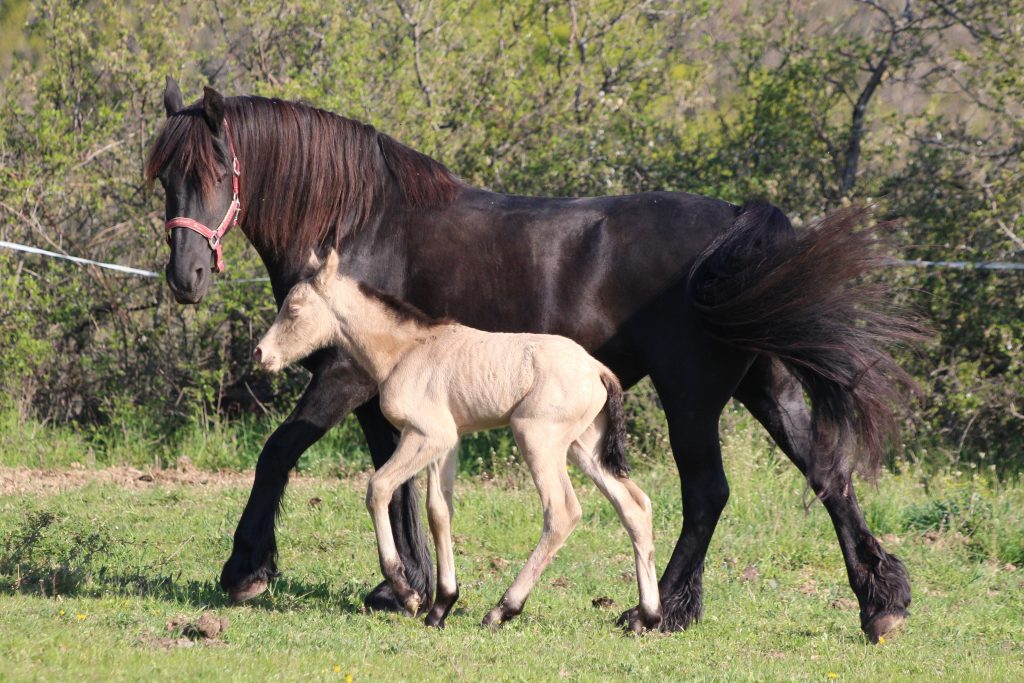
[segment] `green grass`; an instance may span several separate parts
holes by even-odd
[[[457,483],[454,528],[462,597],[444,632],[426,630],[418,620],[359,612],[362,596],[379,579],[372,530],[362,502],[365,478],[358,475],[297,480],[279,524],[280,563],[286,575],[269,594],[246,606],[228,607],[215,582],[248,491],[243,478],[225,486],[151,486],[132,490],[97,483],[55,495],[23,494],[0,496],[0,680],[346,680],[530,680],[703,679],[724,680],[1015,680],[1024,665],[1024,571],[1007,566],[1024,562],[1024,487],[966,474],[925,474],[913,469],[884,476],[878,488],[860,486],[868,521],[909,567],[915,595],[908,629],[879,646],[867,645],[859,630],[857,610],[833,601],[852,598],[829,519],[818,503],[805,513],[803,481],[743,418],[730,425],[725,445],[732,497],[711,547],[706,571],[704,623],[684,633],[627,637],[613,625],[616,615],[636,600],[629,543],[606,500],[577,478],[584,519],[542,579],[522,616],[495,634],[478,628],[479,619],[507,587],[537,539],[541,520],[535,493],[517,466],[504,466],[495,476],[463,475]],[[650,458],[636,475],[654,501],[659,569],[665,564],[680,523],[679,480],[663,458]],[[167,621],[179,615],[196,616],[206,608],[231,620],[221,646],[160,647]],[[617,608],[594,608],[591,599],[607,596]]]

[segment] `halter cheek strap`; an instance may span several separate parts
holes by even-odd
[[[185,217],[175,217],[165,223],[168,242],[170,242],[172,228],[184,228],[192,230],[206,238],[210,247],[214,254],[214,272],[220,272],[224,270],[224,264],[221,241],[231,227],[237,225],[241,206],[239,196],[240,164],[230,132],[227,119],[224,119],[224,128],[232,158],[232,178],[233,196],[227,212],[216,230],[212,230],[203,224],[191,218]]]

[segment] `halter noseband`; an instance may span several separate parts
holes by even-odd
[[[203,224],[191,218],[185,217],[177,217],[165,222],[168,244],[170,242],[172,228],[185,228],[195,231],[207,239],[209,245],[215,256],[213,272],[220,272],[224,270],[224,265],[221,241],[230,228],[237,224],[240,210],[239,188],[240,164],[230,132],[227,119],[224,118],[224,130],[232,158],[231,170],[232,176],[233,197],[230,205],[223,219],[216,230],[212,230]]]

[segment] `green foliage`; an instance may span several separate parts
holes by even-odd
[[[49,510],[32,511],[4,538],[0,555],[0,583],[6,590],[37,592],[52,596],[80,591],[92,579],[97,560],[102,557],[105,563],[117,558],[110,554],[112,543],[106,530],[92,525],[80,526],[61,524],[57,516]]]
[[[776,202],[800,223],[850,201],[878,200],[882,214],[905,219],[892,239],[906,258],[1020,261],[1024,250],[1022,150],[1024,3],[916,2],[908,13],[889,3],[668,1],[502,2],[404,0],[395,3],[259,0],[193,8],[133,6],[109,0],[76,2],[4,0],[0,10],[0,238],[160,271],[167,254],[162,233],[162,197],[140,181],[142,161],[164,115],[160,95],[165,74],[175,75],[190,98],[209,82],[225,91],[297,99],[366,121],[446,163],[469,182],[513,193],[579,195],[664,189],[700,192],[739,202],[757,195]],[[142,439],[160,462],[174,462],[184,449],[209,466],[247,466],[255,455],[235,456],[232,438],[256,451],[271,418],[286,413],[306,378],[300,369],[275,379],[253,371],[248,352],[274,312],[267,286],[228,281],[263,274],[259,259],[239,233],[227,239],[231,267],[197,309],[175,305],[162,283],[31,257],[0,253],[0,387],[2,407],[37,425],[86,425],[85,438],[101,461],[133,460],[118,444]],[[996,464],[999,472],[1018,471],[1023,463],[1024,291],[1020,274],[921,270],[890,273],[904,299],[931,317],[940,336],[933,348],[906,358],[929,398],[910,415],[906,454],[934,465]],[[666,441],[650,390],[634,391],[631,428],[639,452],[662,453]],[[506,433],[468,441],[479,471],[496,472],[512,456]],[[366,451],[350,421],[326,448]]]

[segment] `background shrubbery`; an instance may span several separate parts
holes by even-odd
[[[210,82],[227,94],[250,93],[303,101],[365,121],[444,162],[470,182],[504,192],[557,195],[613,194],[655,189],[692,190],[737,202],[757,195],[778,203],[800,223],[852,200],[877,200],[882,216],[904,219],[895,240],[900,257],[936,260],[1024,260],[1021,159],[1024,146],[1024,1],[871,2],[761,0],[498,2],[455,0],[333,3],[320,0],[213,2],[194,9],[157,5],[141,10],[113,0],[51,1],[0,0],[0,238],[160,271],[168,255],[162,232],[162,196],[141,182],[142,159],[162,119],[163,76],[176,75],[188,98]],[[76,457],[118,458],[118,450],[143,441],[157,463],[183,452],[210,454],[211,465],[247,466],[228,452],[255,453],[270,424],[287,410],[306,377],[298,370],[278,381],[254,372],[247,357],[273,312],[267,286],[226,281],[263,274],[256,255],[237,232],[227,240],[230,269],[198,309],[174,305],[162,283],[0,251],[0,397],[8,449],[25,452],[72,443]],[[1018,471],[1024,460],[1024,273],[896,269],[886,273],[908,300],[931,317],[940,335],[935,345],[905,360],[928,391],[926,402],[908,417],[906,458]],[[634,438],[645,453],[664,443],[648,390],[633,392]],[[506,458],[509,445],[498,434],[472,442],[482,468]],[[333,437],[350,453],[360,442],[350,422]],[[242,444],[218,457],[212,443]]]

